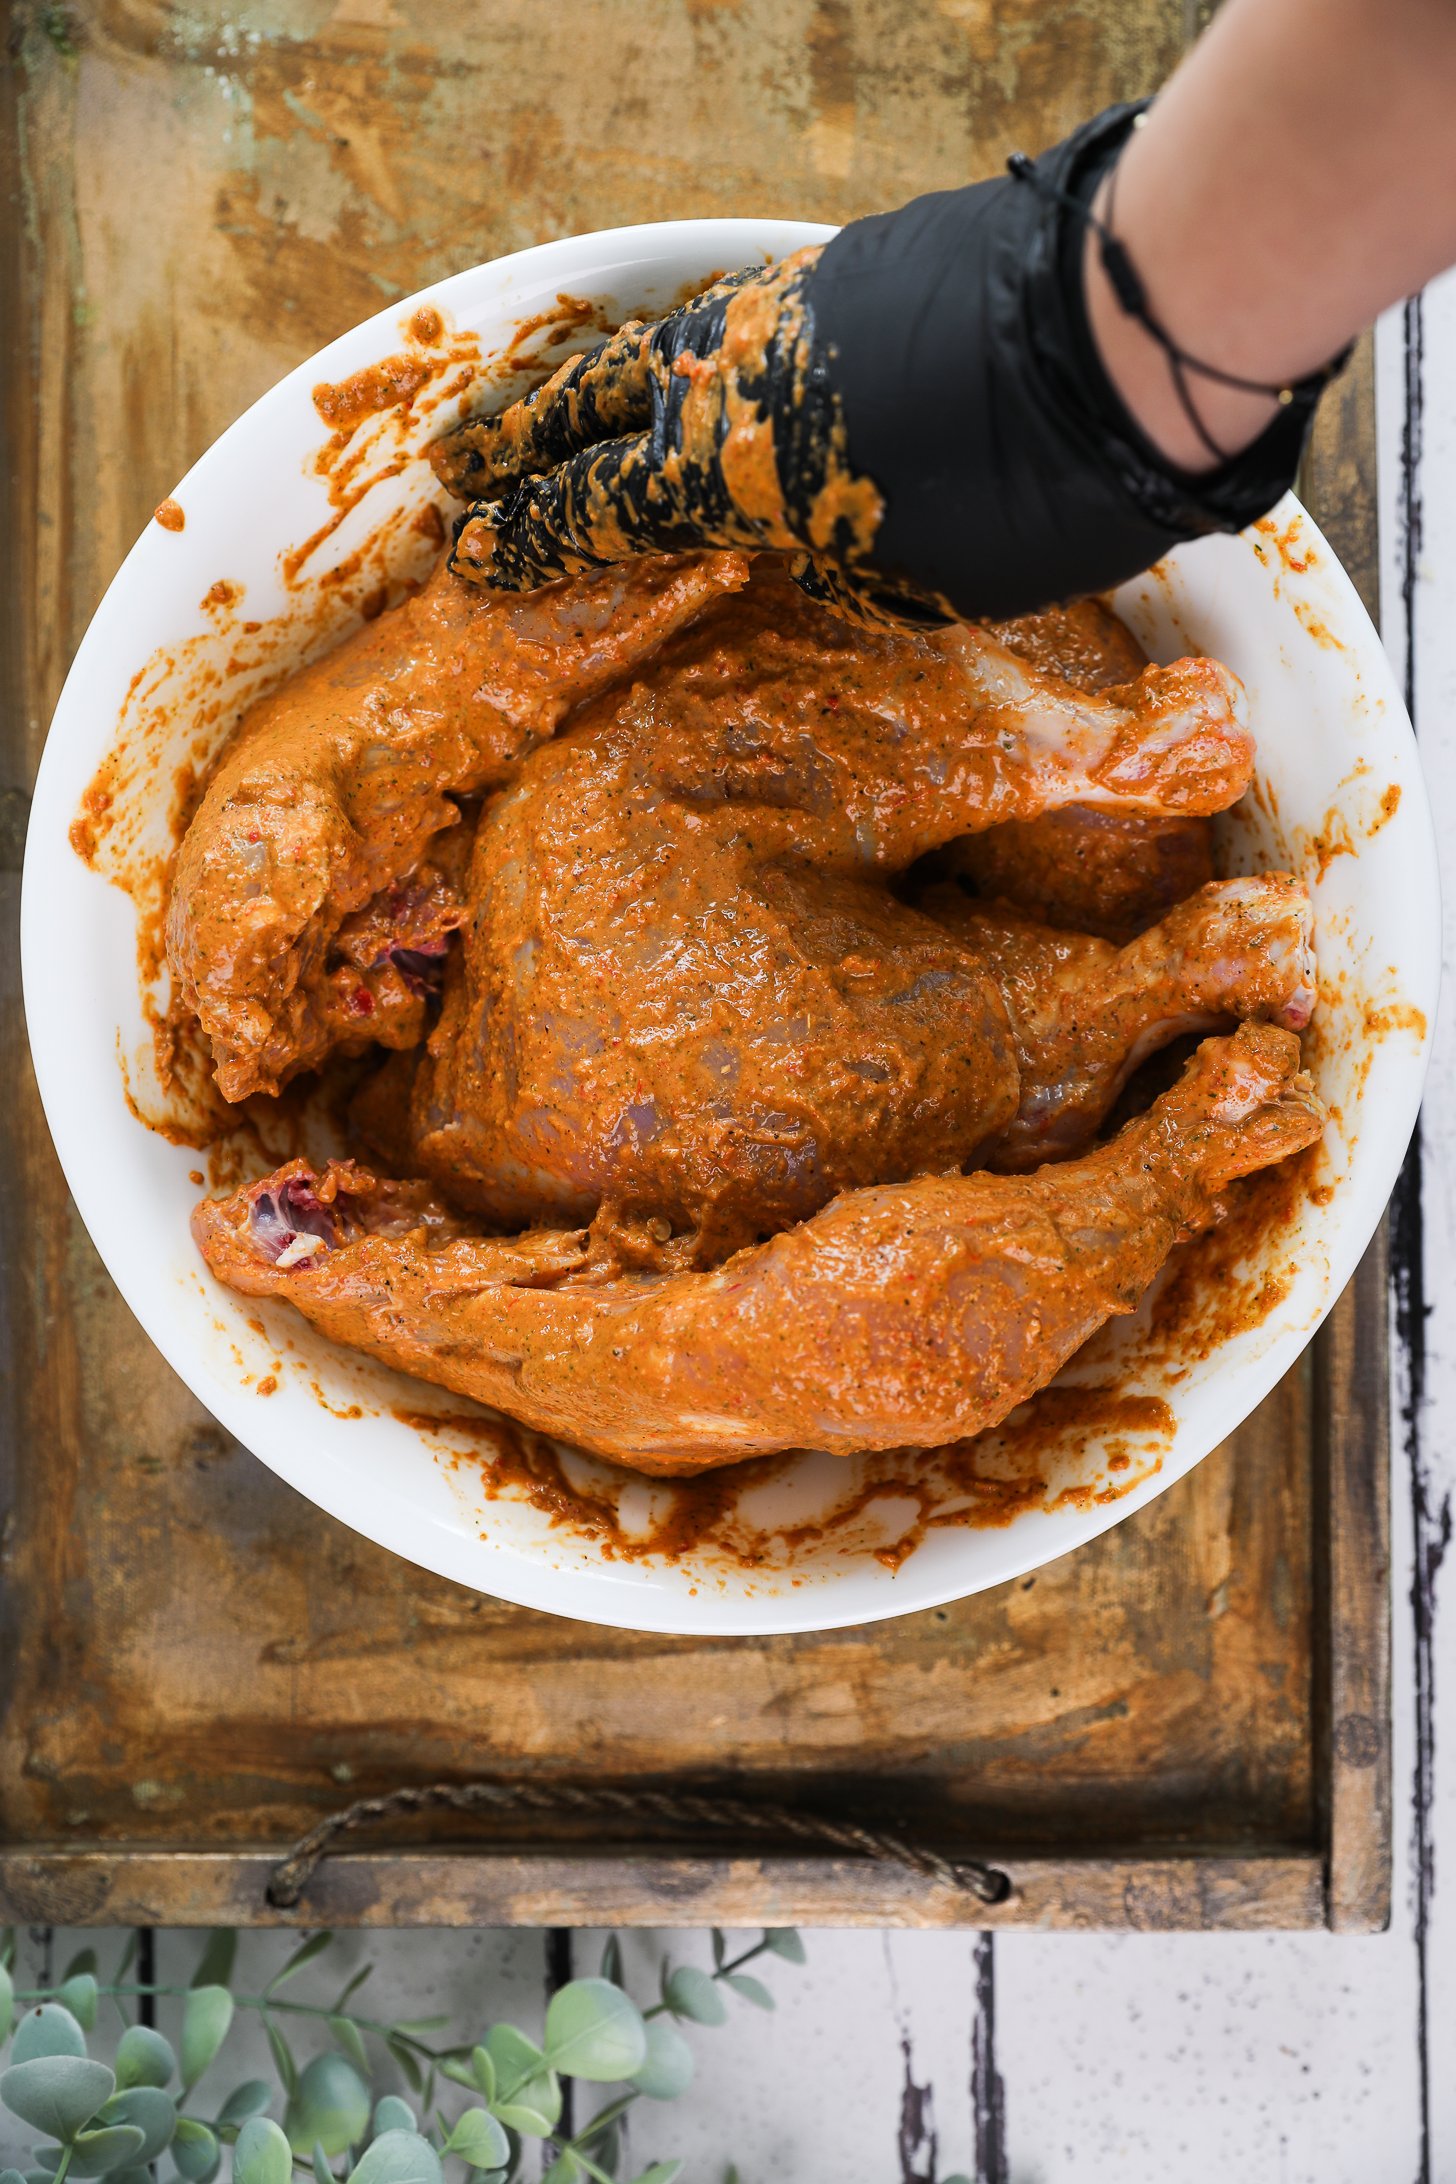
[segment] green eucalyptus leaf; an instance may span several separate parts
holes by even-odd
[[[298,2079],[297,2067],[288,2044],[274,2022],[270,2018],[263,2021],[272,2057],[286,2096],[291,2098],[296,2090]]]
[[[545,2062],[544,2051],[515,2027],[502,2023],[489,2027],[482,2043],[496,2072],[499,2085],[505,2089],[540,2071]]]
[[[0,2046],[8,2039],[14,2019],[14,1983],[8,1966],[0,1963]],[[19,2173],[7,2170],[6,2174],[13,2175]]]
[[[24,2173],[24,2184],[51,2184],[52,2171],[39,2168],[34,2168]],[[151,2184],[149,2172],[143,2172],[148,2178],[148,2184]]]
[[[563,2149],[546,2173],[542,2184],[578,2184],[587,2174],[580,2162],[569,2149]]]
[[[85,2032],[90,2032],[95,2027],[99,1995],[98,1984],[93,1972],[83,1970],[66,1977],[58,1991],[58,2001],[70,2011]]]
[[[235,1930],[229,1927],[212,1929],[204,1946],[203,1952],[190,1983],[193,1988],[215,1985],[226,1986],[230,1982],[235,1962],[238,1936]]]
[[[22,2172],[13,2168],[7,2167],[0,2170],[0,2184],[26,2184]]]
[[[343,2011],[347,2003],[358,1990],[371,1976],[375,1967],[371,1961],[361,1967],[347,1982],[334,2006],[337,2013]]]
[[[67,2143],[88,2123],[115,2090],[115,2074],[101,2063],[70,2054],[48,2053],[14,2065],[0,2075],[0,2099],[14,2114],[47,2136]]]
[[[491,2170],[504,2167],[510,2159],[510,2144],[500,2122],[483,2107],[466,2109],[457,2120],[445,2144],[444,2152],[458,2154],[472,2169]]]
[[[360,2031],[352,2019],[335,2014],[328,2019],[329,2029],[339,2047],[366,2080],[370,2073],[370,2064]]]
[[[601,1976],[617,1985],[621,1985],[623,1980],[623,1963],[621,1946],[617,1933],[609,1933],[603,1949],[600,1970]]]
[[[801,1965],[807,1961],[805,1946],[797,1930],[792,1927],[764,1929],[763,1942],[768,1949],[787,1961]]]
[[[264,2116],[254,2115],[244,2121],[233,2152],[233,2184],[289,2184],[292,2172],[292,2151],[285,2135],[277,2123]]]
[[[437,2153],[418,2132],[391,2129],[378,2136],[365,2151],[351,2173],[348,2184],[442,2184],[443,2173]]]
[[[663,2100],[677,2099],[691,2084],[694,2073],[694,2057],[691,2049],[670,2018],[658,2017],[647,2024],[647,2052],[644,2062],[632,2076],[632,2083],[649,2098]]]
[[[327,2053],[314,2058],[304,2067],[282,2125],[295,2153],[306,2156],[317,2142],[329,2157],[337,2156],[364,2139],[370,2116],[370,2090],[353,2066],[340,2055]]]
[[[135,2126],[143,2133],[143,2143],[135,2157],[136,2165],[150,2164],[170,2144],[176,2123],[176,2110],[170,2097],[159,2088],[140,2086],[119,2090],[100,2110],[96,2119],[99,2124]]]
[[[0,1928],[0,1963],[8,1969],[13,1969],[16,1951],[16,1939],[14,1927],[8,1924]]]
[[[48,2174],[53,2174],[59,2165],[64,2148],[58,2145],[45,2145],[32,2149],[32,2158],[36,2165]]]
[[[441,2074],[452,2082],[473,2091],[478,2090],[474,2074],[469,2064],[452,2058],[440,2063]]]
[[[315,1959],[331,1946],[334,1936],[331,1930],[323,1929],[311,1935],[300,1944],[268,1983],[264,1993],[270,1995],[311,1961]]]
[[[98,1957],[94,1947],[87,1946],[74,1954],[67,1964],[62,1974],[62,1984],[77,1976],[87,1974],[96,1975],[98,1968]]]
[[[567,2074],[598,2082],[628,2078],[645,2061],[647,2046],[645,2026],[637,2007],[621,1989],[600,1977],[571,1981],[553,1995],[547,2008],[545,2026],[545,2053],[550,2066]]]
[[[225,2100],[216,2119],[217,2127],[241,2126],[251,2119],[263,2114],[271,2104],[273,2096],[272,2088],[264,2080],[250,2080],[237,2087]]]
[[[762,2010],[771,2011],[776,2007],[774,1996],[761,1980],[747,1973],[729,1973],[724,1975],[724,1982],[743,1998]]]
[[[414,2132],[418,2129],[417,2117],[411,2106],[397,2095],[384,2095],[375,2105],[372,2123],[372,2130],[375,2137],[391,2130]]]
[[[546,2085],[546,2079],[536,2079],[511,2101],[493,2101],[490,2112],[513,2132],[520,2132],[521,2138],[549,2138],[561,2119],[561,2081],[552,2073],[550,2099],[538,2105],[532,2090]]]
[[[112,1984],[120,1984],[138,1954],[139,1940],[138,1930],[132,1928],[112,1976]]]
[[[539,2108],[532,2103],[525,2093],[512,2101],[492,2103],[491,2113],[503,2124],[523,2137],[534,2138],[550,2137],[560,2113],[559,2094],[554,2106],[554,2114],[547,2108]]]
[[[118,2045],[114,2066],[118,2087],[124,2089],[135,2087],[161,2088],[168,2084],[176,2070],[176,2059],[169,2041],[153,2028],[141,2025],[127,2027]]]
[[[217,2139],[209,2126],[195,2118],[180,2116],[177,2121],[171,2152],[178,2171],[191,2184],[205,2184],[206,2177],[215,2173],[220,2157]]]
[[[310,2165],[316,2184],[337,2184],[337,2180],[322,2147],[315,2143],[310,2159]]]
[[[471,2079],[484,2100],[489,2104],[496,2098],[499,2081],[495,2060],[488,2048],[478,2044],[471,2052],[469,2067]]]
[[[424,2080],[419,2063],[413,2052],[405,2042],[386,2034],[386,2045],[412,2091],[418,2095],[423,2092]]]
[[[675,2184],[675,2180],[680,2176],[684,2165],[682,2159],[654,2163],[632,2180],[632,2184]]]
[[[85,2177],[100,2177],[123,2167],[136,2165],[144,2160],[145,2133],[139,2126],[125,2124],[111,2124],[79,2133],[73,2142],[69,2174]]]
[[[426,2017],[396,2021],[390,2028],[393,2032],[416,2036],[431,2031],[440,2029],[451,2023],[448,2013]]]
[[[669,2007],[675,2015],[709,2026],[719,2025],[726,2021],[727,2010],[720,1989],[706,1973],[696,1966],[678,1966],[669,1977],[666,1997]]]
[[[180,2072],[184,2093],[195,2086],[215,2058],[230,2028],[234,2012],[233,1998],[224,1986],[214,1985],[193,1986],[186,1997],[180,2040]]]
[[[81,2027],[69,2010],[57,2003],[46,2003],[25,2011],[15,2030],[11,2059],[13,2066],[52,2056],[84,2058],[86,2054],[85,2038]]]
[[[721,1970],[726,1956],[726,1937],[721,1929],[714,1927],[710,1931],[711,1946],[715,1970]]]
[[[962,2172],[957,2172],[941,2180],[939,2184],[971,2184],[971,2179]]]

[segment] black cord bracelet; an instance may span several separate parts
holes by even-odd
[[[1013,179],[1030,183],[1039,194],[1074,214],[1097,235],[1099,259],[1122,312],[1136,320],[1164,351],[1180,403],[1194,432],[1213,458],[1223,464],[1233,458],[1209,433],[1186,382],[1188,373],[1242,391],[1264,395],[1285,408],[1300,400],[1312,404],[1346,365],[1353,350],[1353,341],[1322,367],[1300,379],[1282,384],[1261,382],[1231,372],[1193,356],[1174,339],[1153,312],[1144,283],[1128,251],[1110,225],[1118,166],[1113,164],[1106,219],[1096,213],[1089,202],[1052,182],[1025,153],[1012,153],[1006,164]]]

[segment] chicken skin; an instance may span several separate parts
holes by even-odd
[[[401,1163],[501,1225],[589,1221],[603,1202],[686,1240],[701,1265],[809,1215],[838,1192],[962,1165],[1014,1127],[1023,1103],[1023,1059],[999,974],[971,926],[952,932],[897,900],[890,883],[919,856],[968,830],[1077,799],[1153,809],[1215,809],[1241,792],[1251,759],[1232,680],[1208,661],[1152,671],[1115,704],[1031,673],[992,639],[963,629],[931,640],[850,630],[770,568],[666,649],[650,678],[585,710],[567,733],[531,756],[481,819],[469,885],[470,911],[437,1026],[415,1080]],[[1211,1022],[1283,1008],[1244,1000],[1235,975]],[[1116,1094],[1120,1055],[1101,1111],[1083,1097],[1084,1142]]]
[[[1313,1143],[1325,1119],[1291,1032],[1250,1023],[1199,1048],[1176,1085],[1108,1145],[1030,1176],[929,1176],[847,1192],[812,1218],[710,1271],[610,1274],[593,1255],[586,1231],[536,1230],[508,1240],[477,1235],[419,1185],[385,1183],[346,1163],[317,1176],[301,1161],[196,1211],[193,1232],[213,1273],[246,1296],[283,1296],[325,1333],[415,1375],[507,1411],[529,1425],[647,1472],[681,1475],[781,1449],[805,1447],[839,1452],[942,1445],[989,1429],[1048,1380],[1103,1322],[1136,1306],[1176,1243],[1215,1222],[1226,1186]]]

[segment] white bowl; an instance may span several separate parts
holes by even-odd
[[[873,1553],[903,1530],[910,1506],[891,1490],[812,1549],[788,1550],[774,1526],[803,1521],[861,1474],[820,1456],[792,1459],[750,1497],[741,1521],[758,1524],[766,1564],[750,1571],[714,1551],[626,1560],[508,1494],[487,1500],[459,1432],[422,1433],[392,1411],[461,1413],[469,1407],[331,1348],[279,1305],[262,1315],[206,1278],[188,1235],[198,1158],[133,1119],[127,1081],[145,1098],[147,1040],[129,902],[75,854],[67,833],[126,712],[126,761],[117,774],[137,845],[163,843],[173,767],[189,752],[214,748],[249,690],[350,618],[381,563],[416,574],[430,549],[410,522],[437,492],[419,451],[468,400],[458,365],[478,348],[504,398],[531,363],[581,345],[582,317],[558,297],[600,302],[604,322],[670,303],[714,272],[823,238],[830,230],[782,222],[703,220],[626,229],[558,242],[462,273],[346,334],[267,394],[219,439],[176,490],[185,529],[149,525],[109,589],[78,653],[54,719],[36,791],[25,865],[22,930],[25,995],[36,1073],[58,1151],[82,1217],[123,1296],[173,1368],[225,1427],[305,1496],[378,1543],[469,1586],[525,1605],[626,1628],[728,1634],[835,1627],[923,1608],[1011,1578],[1086,1541],[1173,1483],[1246,1417],[1294,1360],[1352,1272],[1386,1205],[1417,1111],[1438,984],[1439,900],[1432,825],[1411,730],[1375,631],[1309,517],[1291,501],[1249,535],[1200,541],[1117,601],[1155,656],[1199,649],[1227,661],[1246,682],[1259,749],[1259,796],[1228,830],[1232,863],[1296,868],[1313,885],[1324,988],[1314,1067],[1338,1118],[1326,1135],[1324,1189],[1253,1253],[1253,1271],[1279,1274],[1269,1315],[1190,1359],[1168,1358],[1143,1315],[1105,1336],[1072,1375],[1159,1394],[1173,1413],[1172,1435],[1046,1435],[1047,1501],[1070,1482],[1081,1492],[992,1528],[936,1527],[896,1570]],[[381,412],[354,433],[371,489],[286,583],[283,558],[335,514],[315,461],[327,437],[312,392],[398,354],[444,360],[410,409]],[[667,1490],[618,1479],[625,1522]],[[429,351],[416,339],[420,306],[434,306],[447,332]],[[362,541],[367,561],[350,589],[327,582]]]

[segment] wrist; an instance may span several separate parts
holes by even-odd
[[[1082,242],[1082,275],[1087,324],[1106,376],[1137,428],[1171,467],[1189,476],[1205,475],[1252,445],[1277,415],[1279,404],[1274,394],[1231,387],[1194,373],[1187,389],[1205,433],[1222,453],[1215,456],[1187,413],[1168,354],[1145,326],[1122,306],[1102,262],[1097,232],[1089,223]],[[1154,252],[1131,250],[1161,322],[1189,351],[1220,365],[1216,331],[1197,337],[1183,332],[1184,323],[1196,325],[1203,314],[1185,308],[1184,283],[1167,277]],[[1093,212],[1106,220],[1113,178],[1106,176],[1093,197]],[[1120,212],[1116,231],[1124,241],[1126,223]]]

